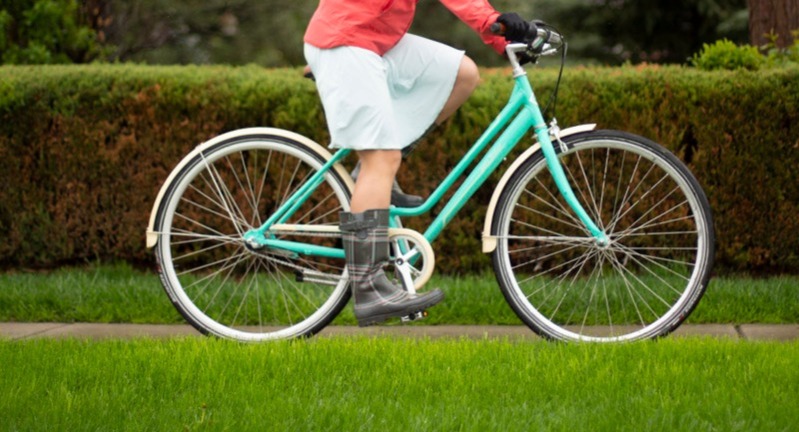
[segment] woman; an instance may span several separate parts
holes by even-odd
[[[355,302],[355,314],[360,326],[378,323],[390,318],[409,315],[437,304],[445,295],[438,289],[419,295],[411,295],[388,279],[382,268],[389,262],[388,213],[395,176],[401,162],[402,150],[420,138],[431,125],[443,122],[469,97],[479,81],[478,68],[463,52],[431,40],[408,34],[418,0],[321,0],[305,34],[305,57],[314,75],[326,115],[331,137],[331,148],[352,148],[358,154],[360,166],[351,203],[351,212],[341,212],[341,227],[348,270]],[[486,44],[503,54],[506,40],[520,40],[527,30],[527,23],[515,13],[500,14],[485,0],[439,0],[451,11],[480,35]],[[495,21],[506,25],[505,38],[492,35],[488,29]]]

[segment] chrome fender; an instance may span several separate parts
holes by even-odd
[[[146,232],[146,244],[147,248],[153,248],[157,243],[159,236],[154,230],[154,225],[157,211],[166,193],[168,187],[181,170],[185,166],[197,155],[217,143],[235,138],[251,135],[275,135],[299,142],[315,151],[325,159],[329,159],[333,156],[328,150],[317,143],[301,135],[288,131],[276,128],[258,127],[235,130],[215,137],[210,140],[198,145],[186,156],[179,163],[172,171],[167,179],[162,186],[153,205],[150,216]],[[353,190],[354,184],[349,174],[341,164],[337,164],[333,167],[344,180],[351,191]]]
[[[491,253],[496,249],[497,243],[497,239],[492,235],[491,231],[494,215],[499,198],[503,190],[512,176],[528,158],[540,150],[540,144],[537,143],[519,156],[506,171],[500,180],[495,189],[487,209],[482,238],[482,249],[483,253]],[[591,131],[596,129],[596,124],[584,124],[561,130],[559,134],[560,138],[579,133]],[[556,137],[552,134],[551,138],[555,141]]]

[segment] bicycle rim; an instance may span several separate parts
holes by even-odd
[[[661,146],[639,137],[619,132],[599,131],[566,138],[567,150],[558,155],[575,193],[589,214],[610,239],[610,245],[598,244],[561,197],[540,153],[527,161],[514,175],[502,195],[494,223],[498,244],[494,256],[494,266],[503,293],[519,317],[540,335],[551,339],[608,342],[658,337],[671,332],[687,317],[703,294],[712,267],[714,238],[709,204],[699,185],[684,165]]]
[[[246,136],[220,143],[195,156],[175,178],[161,204],[156,220],[159,239],[156,251],[162,283],[174,305],[187,320],[203,333],[244,341],[255,341],[291,338],[315,334],[337,315],[349,299],[344,261],[298,255],[270,249],[252,250],[242,239],[242,234],[261,225],[292,193],[300,188],[324,163],[324,158],[309,148],[289,138],[277,136]],[[328,225],[338,225],[338,213],[349,209],[350,190],[332,169],[322,183],[286,223]],[[341,245],[338,236],[281,235],[278,239],[300,241],[332,247]]]

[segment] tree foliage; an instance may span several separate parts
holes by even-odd
[[[113,17],[113,23],[108,29],[109,37],[117,47],[115,57],[119,59],[165,64],[206,64],[211,63],[242,64],[253,63],[269,66],[299,65],[303,62],[302,36],[308,21],[317,5],[317,1],[251,0],[141,0],[134,2],[119,0],[107,0],[106,12]]]
[[[555,18],[568,33],[581,33],[589,35],[578,48],[584,56],[597,59],[603,63],[615,64],[623,62],[683,63],[704,44],[724,38],[740,43],[748,40],[746,0],[653,0],[649,1],[621,0],[585,0],[559,10]]]
[[[96,33],[85,20],[86,14],[75,0],[5,0],[0,11],[0,63],[9,64],[34,64],[79,63],[88,62],[103,56],[104,51]]]
[[[302,36],[319,1],[251,0],[39,0],[6,0],[0,12],[0,60],[7,63],[48,63],[87,62],[98,58],[159,64],[257,64],[265,66],[294,66],[303,64]],[[647,2],[622,0],[490,0],[496,10],[516,12],[529,19],[541,19],[561,29],[570,42],[570,58],[583,62],[614,64],[625,62],[683,63],[704,45],[725,37],[738,44],[748,40],[746,0],[654,0]],[[411,31],[463,49],[481,65],[492,66],[504,64],[502,58],[484,46],[479,37],[453,15],[438,0],[419,0],[417,15]]]
[[[114,59],[164,64],[185,63],[259,64],[266,66],[303,65],[302,36],[318,1],[252,0],[141,0],[134,2],[122,0],[93,0],[105,5],[102,9],[114,22],[107,28],[108,38],[117,48]],[[746,0],[655,0],[648,2],[623,0],[490,0],[496,10],[516,12],[529,19],[542,19],[558,27],[569,37],[571,57],[583,61],[615,64],[626,62],[683,63],[705,44],[725,37],[737,43],[747,41],[747,21]],[[420,0],[416,17],[411,31],[464,49],[481,65],[501,65],[504,61],[492,50],[486,48],[478,36],[454,17],[438,0]]]

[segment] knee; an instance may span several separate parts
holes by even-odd
[[[368,172],[372,174],[383,175],[389,175],[393,177],[399,169],[402,159],[401,151],[397,150],[375,150],[371,151],[362,151],[360,154],[361,166],[361,172]]]
[[[458,84],[461,89],[470,93],[476,88],[480,80],[479,69],[472,59],[466,56],[464,56],[461,62],[457,79]]]
[[[386,151],[382,158],[383,166],[385,170],[392,173],[392,176],[396,174],[400,167],[402,160],[402,156],[401,151]]]

